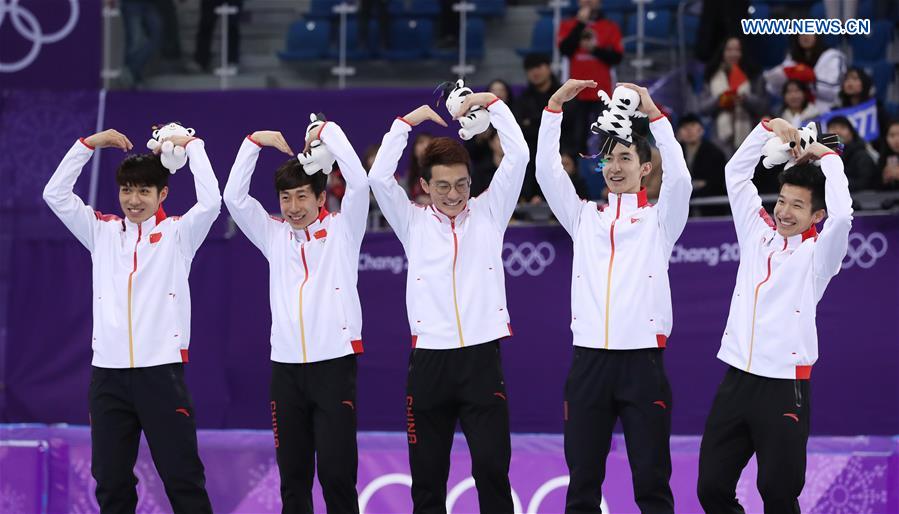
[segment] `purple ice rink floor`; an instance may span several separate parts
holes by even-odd
[[[0,425],[0,513],[98,513],[90,470],[90,435],[87,426]],[[814,437],[809,441],[806,483],[800,502],[803,513],[862,514],[899,513],[899,437]],[[280,512],[279,480],[270,431],[231,430],[199,430],[200,453],[206,468],[207,486],[215,512],[256,514]],[[517,513],[557,513],[563,510],[567,476],[561,435],[551,434],[513,434],[513,453],[510,474]],[[411,513],[410,480],[405,434],[389,432],[360,432],[358,489],[363,513]],[[678,514],[701,512],[695,492],[700,438],[696,436],[676,436],[671,439],[673,471],[671,482]],[[615,435],[607,466],[607,476],[604,486],[604,513],[636,513],[623,437]],[[477,497],[470,471],[470,460],[464,438],[458,433],[453,449],[447,501],[450,513],[477,513]],[[138,514],[170,512],[170,507],[144,441],[135,470],[138,480]],[[762,512],[762,504],[755,487],[756,466],[753,458],[743,474],[736,491],[747,512]],[[326,512],[317,483],[315,504],[317,512]]]

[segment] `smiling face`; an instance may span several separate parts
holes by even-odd
[[[640,163],[637,148],[637,142],[628,147],[622,144],[616,144],[610,153],[605,155],[606,160],[602,172],[608,188],[611,193],[621,194],[626,193],[636,193],[640,191],[643,177],[647,176],[652,170],[651,162]]]
[[[164,200],[167,196],[168,190],[167,186],[163,187],[161,191],[156,186],[150,185],[141,185],[125,184],[119,186],[119,199],[122,210],[127,219],[133,223],[138,224],[142,223],[154,215],[155,215]]]
[[[282,217],[288,222],[293,229],[298,230],[302,230],[317,219],[321,208],[324,204],[325,200],[325,192],[315,195],[311,186],[307,184],[302,186],[291,189],[279,191],[279,200]]]
[[[825,209],[813,210],[812,191],[804,187],[786,183],[782,185],[777,202],[774,209],[774,216],[777,233],[784,237],[791,237],[807,231],[812,225],[820,222],[825,216]]]
[[[429,195],[432,205],[437,208],[448,217],[453,218],[464,210],[470,195],[470,185],[471,181],[467,166],[463,164],[434,164],[431,169],[431,177],[430,181],[421,180],[422,189]]]

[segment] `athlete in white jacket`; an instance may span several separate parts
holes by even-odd
[[[794,166],[780,174],[781,188],[772,219],[763,207],[752,179],[765,144],[772,136],[797,143],[793,150],[798,155],[799,132],[783,119],[776,119],[757,125],[725,167],[726,182],[741,255],[730,311],[718,358],[730,365],[717,393],[706,424],[701,446],[698,494],[705,511],[717,513],[743,513],[734,493],[741,471],[754,452],[758,460],[758,486],[767,512],[799,512],[798,498],[804,485],[807,440],[809,433],[809,377],[818,355],[815,308],[831,278],[838,273],[847,250],[852,217],[851,199],[841,157],[818,142],[809,146]],[[827,215],[821,234],[815,227]],[[820,159],[820,169],[806,161]]]
[[[95,148],[133,149],[129,139],[115,130],[107,130],[75,142],[44,189],[43,199],[91,254],[93,283],[93,352],[90,403],[92,451],[92,474],[97,482],[96,496],[102,512],[133,512],[137,504],[133,467],[136,461],[141,431],[145,434],[174,512],[179,513],[212,512],[205,488],[204,469],[197,452],[196,430],[191,400],[184,381],[183,362],[187,362],[190,337],[190,295],[188,277],[192,260],[220,211],[221,195],[201,139],[178,135],[169,140],[186,148],[199,202],[181,217],[167,217],[161,206],[169,192],[167,184],[169,173],[156,155],[133,155],[119,165],[116,176],[124,219],[94,210],[73,193],[74,184]]]
[[[362,353],[361,310],[356,284],[359,251],[366,226],[369,203],[368,183],[365,170],[340,126],[330,121],[310,133],[307,145],[319,138],[332,153],[348,186],[339,213],[329,214],[324,207],[327,176],[320,171],[308,176],[296,158],[292,157],[274,173],[283,218],[272,217],[248,191],[260,149],[270,146],[292,156],[292,151],[279,131],[258,131],[244,139],[224,192],[224,201],[236,223],[269,262],[272,352],[271,407],[284,513],[312,512],[312,487],[316,462],[328,512],[358,512],[356,485],[358,459],[356,441],[356,354]]]
[[[640,111],[646,114],[663,162],[662,188],[657,206],[648,203],[641,179],[652,171],[649,141],[635,133],[631,147],[616,143],[604,158],[603,174],[609,189],[609,204],[605,206],[579,199],[561,161],[559,150],[563,103],[573,99],[583,89],[596,86],[592,81],[571,79],[552,96],[542,118],[537,151],[536,176],[548,204],[575,244],[571,291],[571,327],[574,337],[574,359],[565,388],[565,454],[571,477],[566,500],[566,512],[599,512],[607,456],[616,419],[621,418],[633,475],[635,499],[642,513],[673,512],[673,498],[669,485],[671,470],[669,445],[672,399],[661,356],[672,327],[671,298],[667,271],[670,254],[685,225],[688,215],[692,185],[684,157],[668,119],[661,114],[645,88],[624,84],[640,94]]]
[[[460,421],[472,455],[472,471],[476,484],[481,512],[511,513],[513,509],[508,473],[511,453],[508,409],[497,341],[512,335],[504,288],[504,270],[501,254],[504,233],[519,197],[530,153],[517,122],[507,106],[490,93],[468,94],[460,112],[464,113],[474,105],[486,107],[505,154],[486,192],[470,199],[470,157],[457,139],[434,138],[425,151],[421,184],[432,203],[428,206],[414,205],[393,176],[412,127],[428,119],[446,125],[430,107],[423,106],[395,121],[384,138],[368,178],[381,210],[404,247],[408,260],[406,301],[413,347],[407,381],[406,415],[412,477],[412,494],[415,512],[445,512],[446,488],[455,422]]]

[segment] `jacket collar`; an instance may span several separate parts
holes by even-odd
[[[646,187],[642,187],[638,193],[609,193],[609,203],[608,208],[613,215],[628,214],[638,209],[649,205]]]
[[[138,225],[138,224],[132,222],[126,217],[122,218],[123,230],[127,232],[136,231],[142,234],[148,233],[163,221],[167,216],[161,204],[154,216],[152,216]]]
[[[461,224],[470,214],[470,204],[471,198],[469,198],[464,209],[454,218],[449,217],[437,208],[432,205],[428,206],[429,213],[433,215],[441,224]]]
[[[325,224],[324,222],[330,213],[324,206],[321,207],[317,218],[303,229],[299,230],[294,230],[298,241],[302,242],[312,240],[323,229]]]

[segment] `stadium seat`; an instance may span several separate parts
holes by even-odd
[[[532,33],[530,47],[517,49],[517,53],[522,57],[530,53],[543,53],[548,55],[552,55],[555,42],[553,20],[552,16],[541,16],[534,26]]]
[[[361,41],[359,29],[360,27],[358,18],[354,16],[347,19],[347,59],[352,60],[362,60],[371,58],[376,55],[379,44],[379,28],[376,20],[369,20],[369,30],[368,37],[364,47],[360,46]],[[330,58],[339,59],[339,41],[329,52]],[[335,32],[339,33],[339,26],[335,26]]]
[[[476,7],[475,11],[468,14],[473,16],[492,17],[500,17],[504,15],[506,6],[505,4],[505,0],[478,0],[472,2]]]
[[[289,27],[286,38],[285,49],[277,54],[280,59],[286,61],[299,61],[320,59],[325,57],[329,49],[331,25],[326,19],[308,19],[304,18],[295,22]]]
[[[389,49],[384,52],[384,57],[390,60],[412,60],[427,57],[432,49],[434,32],[433,23],[430,19],[420,18],[401,19],[391,19],[390,28],[390,40]]]
[[[561,17],[564,18],[572,17],[576,15],[578,8],[578,0],[567,0],[567,4],[560,9]],[[554,9],[549,7],[541,7],[537,10],[540,17],[548,16],[551,17],[554,15]],[[603,6],[605,13],[609,10],[606,4]]]
[[[605,0],[602,5],[603,9],[606,13],[615,12],[636,12],[636,6],[632,0]]]
[[[470,17],[467,21],[466,54],[468,59],[480,59],[484,57],[486,31],[485,22],[482,18]],[[457,50],[435,50],[430,53],[433,57],[444,60],[457,60],[459,56]]]
[[[424,17],[439,16],[441,9],[439,0],[404,0],[391,0],[388,7],[389,13],[392,15],[415,17]]]
[[[674,32],[672,29],[672,16],[670,11],[664,10],[651,10],[644,13],[644,36],[650,39],[643,48],[654,46],[663,46],[671,40],[671,36]],[[637,16],[628,16],[624,37],[629,37],[636,36]],[[636,42],[632,40],[625,44],[626,51],[633,51],[636,47]]]
[[[340,3],[342,0],[311,0],[309,9],[305,16],[308,19],[329,19],[334,15],[333,10],[334,6]]]
[[[887,20],[871,20],[870,35],[857,35],[849,36],[849,41],[853,51],[853,60],[870,62],[886,60],[886,53],[893,36],[893,31],[892,22]]]
[[[688,49],[691,49],[695,46],[696,38],[699,26],[699,16],[691,15],[685,15],[683,20],[684,34],[684,40]]]
[[[748,16],[753,19],[766,19],[770,18],[770,7],[766,4],[757,1],[750,5],[747,11]]]

